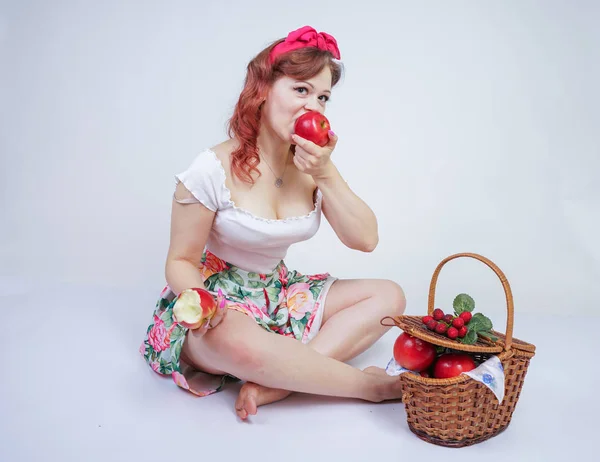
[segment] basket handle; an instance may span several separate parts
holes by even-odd
[[[474,253],[459,253],[450,256],[441,261],[435,270],[432,277],[430,285],[428,303],[428,314],[432,315],[434,310],[435,296],[435,290],[439,274],[443,266],[448,262],[454,259],[462,257],[470,257],[485,263],[488,267],[492,269],[499,278],[503,286],[506,298],[507,308],[507,318],[505,351],[511,348],[512,342],[514,315],[514,307],[513,298],[510,286],[506,277],[502,271],[491,261],[485,257]]]

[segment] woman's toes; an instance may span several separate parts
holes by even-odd
[[[241,388],[235,404],[236,412],[242,420],[246,420],[249,415],[257,415],[257,398],[261,387],[253,383],[247,382]]]

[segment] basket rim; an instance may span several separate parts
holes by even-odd
[[[427,385],[437,385],[442,386],[458,384],[473,379],[468,375],[464,374],[464,373],[454,377],[441,379],[442,378],[424,377],[408,371],[401,374],[405,379]],[[498,355],[498,359],[503,362],[514,356],[514,352],[510,351],[503,351]]]

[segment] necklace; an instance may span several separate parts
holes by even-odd
[[[278,177],[273,170],[268,162],[264,156],[263,158],[276,179],[274,183],[275,187],[280,188],[284,185],[283,178],[284,175],[287,168],[288,162],[286,158],[286,163],[283,171],[281,175],[281,176]]]

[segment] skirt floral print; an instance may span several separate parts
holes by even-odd
[[[304,343],[310,341],[319,329],[323,312],[323,304],[329,288],[336,279],[327,273],[314,275],[304,275],[296,271],[289,271],[283,261],[270,274],[262,274],[245,271],[219,258],[209,251],[205,251],[199,267],[205,287],[216,296],[224,297],[228,308],[241,312],[253,318],[257,324],[272,333],[292,337]],[[140,352],[150,367],[159,374],[171,377],[178,386],[198,396],[206,396],[221,390],[227,379],[238,380],[232,376],[216,376],[196,370],[179,359],[188,329],[173,321],[173,307],[177,297],[167,285],[161,293],[157,302],[152,321],[148,327],[145,338],[140,347]]]

